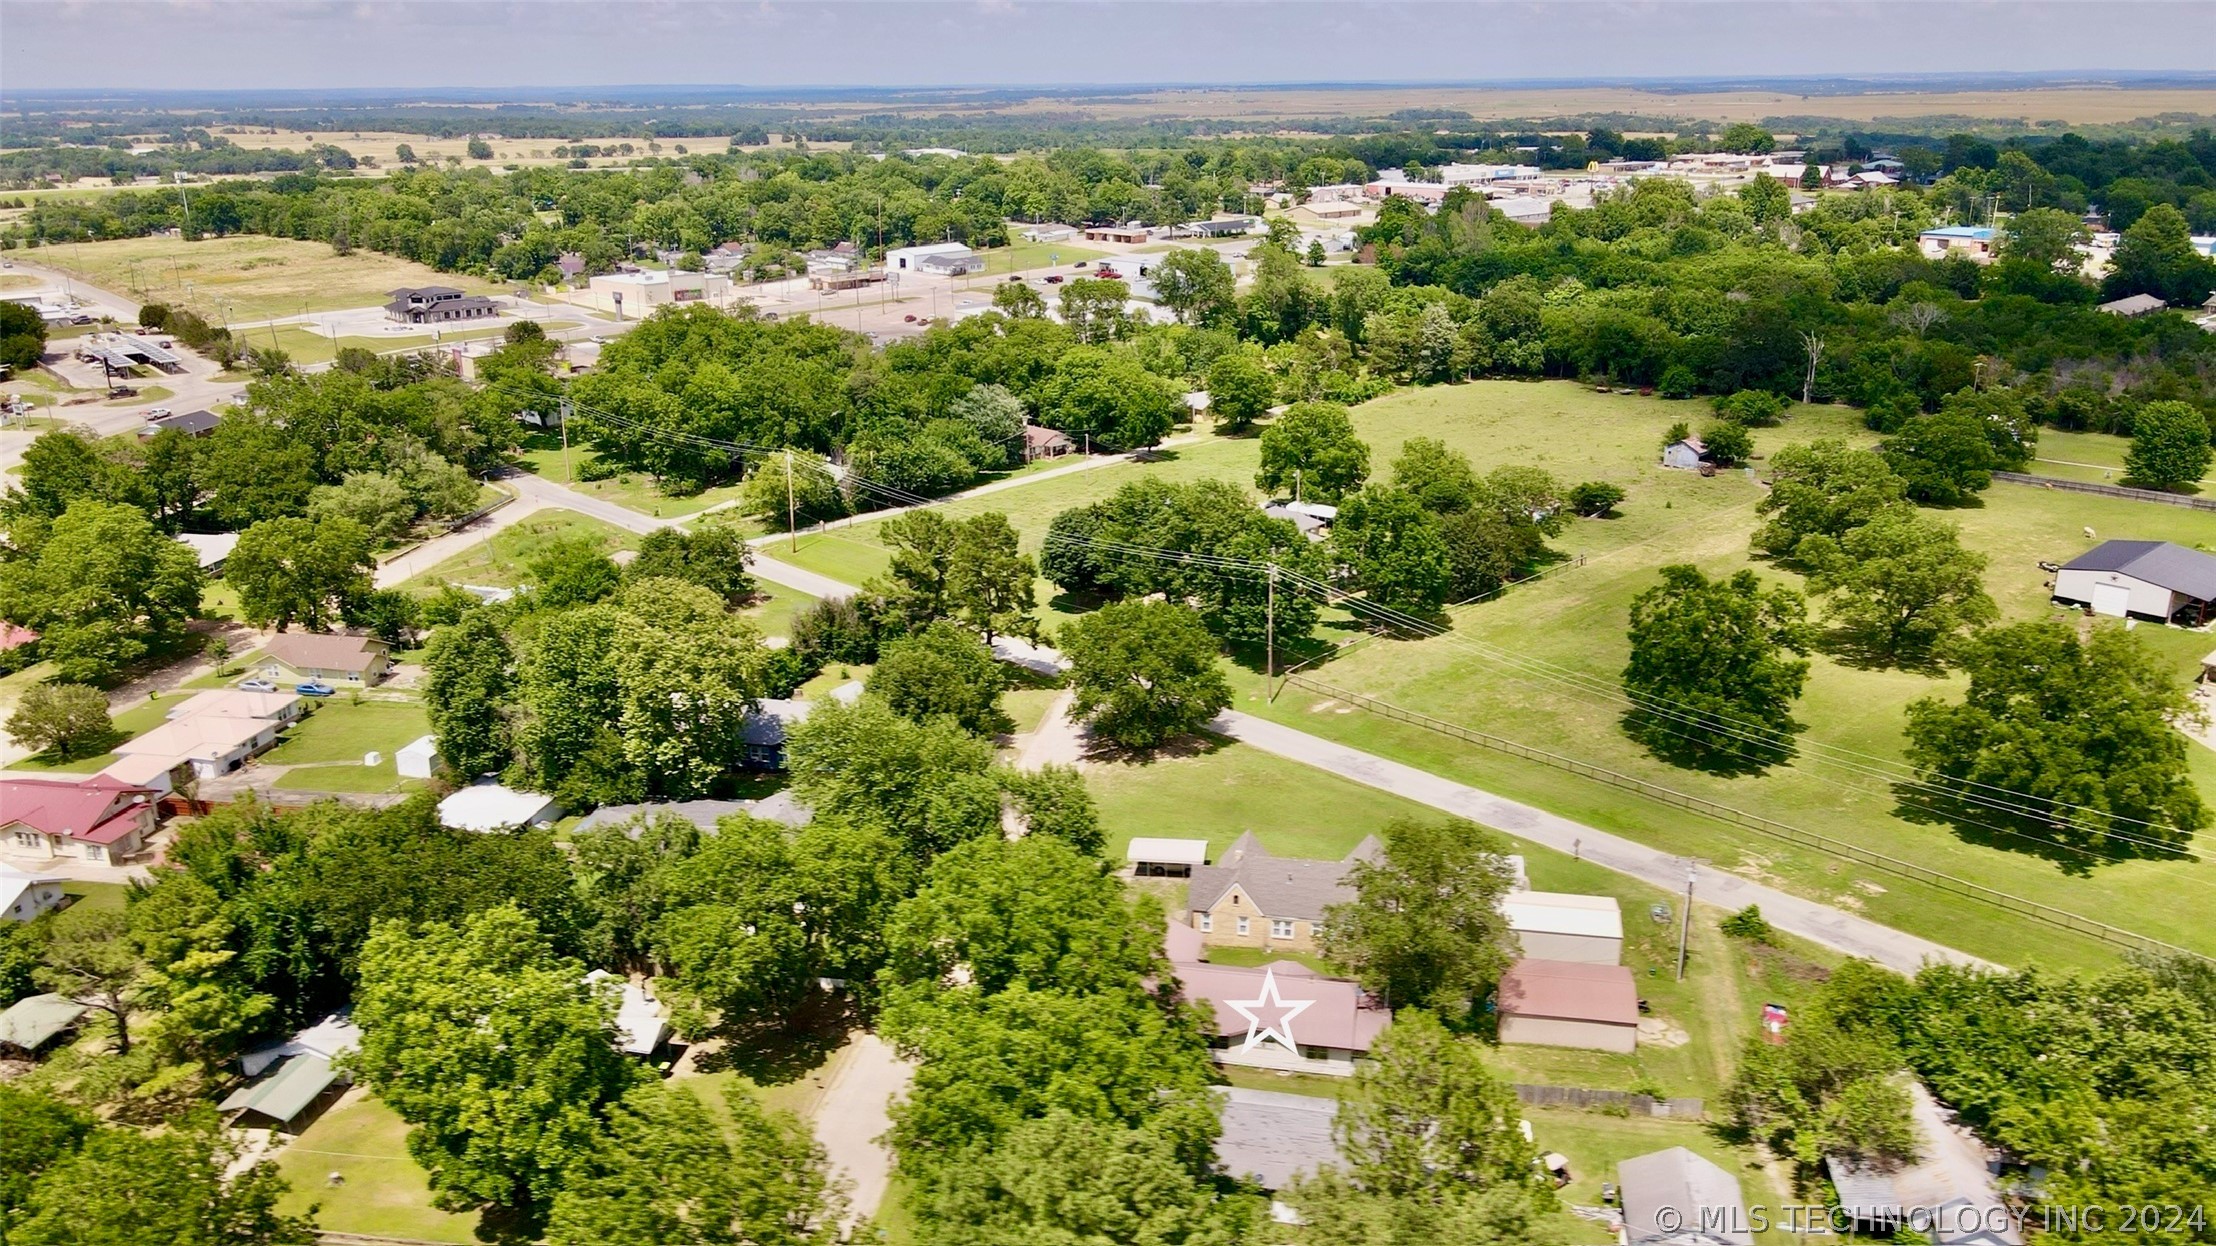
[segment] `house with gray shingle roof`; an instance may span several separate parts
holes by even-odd
[[[1315,951],[1317,930],[1329,906],[1353,900],[1355,892],[1346,879],[1355,862],[1380,860],[1383,846],[1375,836],[1367,836],[1345,857],[1336,861],[1273,857],[1251,831],[1241,835],[1213,866],[1194,867],[1188,890],[1188,921],[1208,945],[1256,947],[1271,950]]]

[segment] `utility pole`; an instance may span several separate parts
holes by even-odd
[[[796,502],[794,490],[792,452],[788,446],[785,457],[785,470],[788,499],[788,531],[791,551],[797,552]]]
[[[560,425],[565,472],[565,484],[575,484],[575,478],[570,455],[568,425],[571,415],[571,404],[566,394],[559,401],[558,420]]]
[[[1274,621],[1276,590],[1278,581],[1278,565],[1273,561],[1268,564],[1268,591],[1266,613],[1266,687],[1269,699],[1274,700],[1275,682],[1274,669]]]
[[[1686,862],[1686,887],[1684,905],[1681,915],[1680,947],[1678,951],[1677,980],[1682,981],[1685,975],[1690,919],[1695,884],[1697,877],[1698,859],[1688,858]]]

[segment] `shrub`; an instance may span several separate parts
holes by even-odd
[[[1622,488],[1606,482],[1588,481],[1574,486],[1569,493],[1569,505],[1576,514],[1589,517],[1601,517],[1611,514],[1626,495]]]
[[[1712,405],[1717,415],[1721,418],[1746,427],[1761,427],[1774,426],[1782,421],[1788,405],[1787,400],[1768,391],[1742,390],[1733,394],[1714,399]]]
[[[1681,364],[1673,364],[1662,372],[1655,386],[1657,394],[1666,399],[1684,399],[1692,397],[1697,390],[1697,377],[1691,368]]]
[[[1728,936],[1759,944],[1767,945],[1774,942],[1775,929],[1761,914],[1757,905],[1750,905],[1724,918],[1720,924],[1721,931]]]

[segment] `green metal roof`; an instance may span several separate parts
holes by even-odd
[[[63,996],[54,994],[43,994],[24,998],[0,1013],[0,1044],[35,1051],[72,1026],[86,1010],[85,1006]]]
[[[289,1122],[310,1104],[339,1077],[323,1057],[302,1054],[288,1059],[277,1072],[233,1092],[219,1106],[223,1112],[252,1111],[281,1123]]]

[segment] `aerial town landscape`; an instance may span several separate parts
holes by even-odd
[[[1892,4],[1144,3],[482,4],[15,0],[0,17],[0,1246],[635,1244],[1014,1246],[1726,1246],[2216,1242],[2216,741],[2216,10],[2189,3],[1928,3],[1913,53],[1870,40]],[[2095,46],[2106,25],[2153,33],[2127,53]]]

